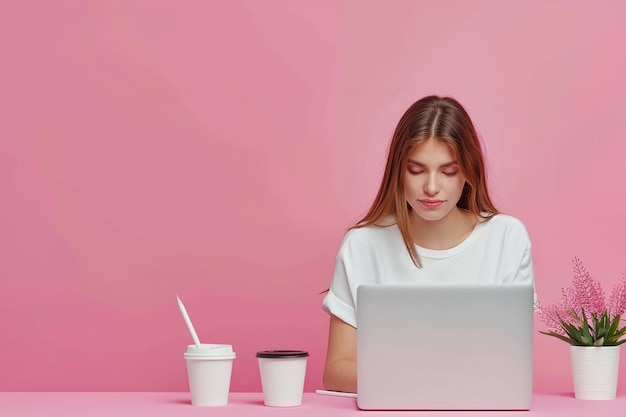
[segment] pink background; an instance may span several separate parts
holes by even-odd
[[[237,353],[232,382],[233,391],[261,391],[255,351],[275,348],[305,349],[311,353],[305,390],[319,389],[327,338],[327,315],[321,310],[322,290],[328,287],[342,234],[365,212],[377,191],[389,138],[402,112],[415,100],[429,93],[453,95],[468,107],[485,144],[494,199],[501,210],[524,220],[533,240],[537,291],[544,304],[559,301],[561,287],[570,284],[572,258],[578,255],[608,291],[626,268],[626,238],[624,162],[626,132],[624,103],[626,64],[623,2],[553,1],[178,1],[58,1],[3,1],[0,22],[0,191],[2,195],[0,225],[0,391],[182,391],[188,389],[182,352],[191,341],[176,304],[175,293],[183,299],[203,341],[232,343]],[[538,333],[535,338],[535,391],[572,391],[568,346]],[[620,391],[626,389],[626,366],[621,366]]]

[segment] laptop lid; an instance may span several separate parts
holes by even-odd
[[[357,402],[360,409],[416,410],[525,410],[530,408],[532,397],[533,297],[532,285],[508,285],[470,286],[361,285],[357,289]]]

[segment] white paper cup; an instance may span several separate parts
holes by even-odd
[[[197,406],[223,406],[227,404],[228,400],[232,370],[233,361],[236,356],[231,345],[217,344],[201,344],[201,346],[189,345],[184,355],[187,366],[188,378],[192,405]]]
[[[270,350],[266,351],[257,352],[264,402],[265,406],[280,407],[291,407],[300,406],[302,401],[308,353],[304,351],[282,350]]]

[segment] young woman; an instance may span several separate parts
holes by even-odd
[[[322,306],[330,315],[329,340],[323,381],[327,390],[356,392],[356,289],[361,284],[488,284],[533,283],[533,272],[530,240],[524,224],[514,217],[498,213],[488,194],[483,157],[477,133],[467,112],[459,102],[449,97],[428,96],[414,103],[400,119],[391,141],[385,171],[377,196],[365,217],[345,235],[337,256],[333,279]]]

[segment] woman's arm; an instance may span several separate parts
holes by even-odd
[[[357,333],[356,328],[352,327],[335,316],[331,315],[330,320],[328,346],[323,378],[323,382],[325,389],[335,391],[349,392],[356,393],[357,383],[357,375],[356,352]]]

